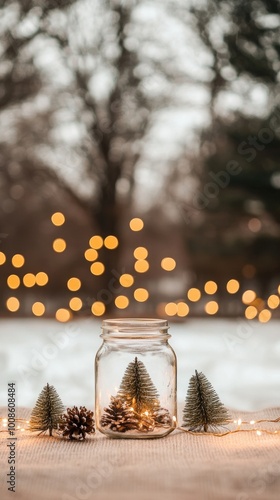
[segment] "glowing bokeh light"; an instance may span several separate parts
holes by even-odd
[[[130,220],[129,225],[131,230],[134,231],[139,231],[143,229],[144,225],[144,223],[142,219],[138,218],[134,218]]]
[[[63,225],[65,221],[65,217],[63,213],[59,212],[55,212],[51,217],[51,222],[56,226],[61,226]]]
[[[218,288],[217,283],[211,280],[210,280],[205,283],[204,288],[205,293],[209,294],[207,295],[212,295],[216,293]]]
[[[17,289],[20,285],[20,279],[17,275],[13,274],[11,274],[7,279],[7,284],[10,289]]]
[[[237,293],[240,287],[240,283],[235,279],[231,279],[227,282],[226,286],[226,290],[227,288],[228,293],[233,294]]]
[[[17,268],[19,268],[23,266],[25,262],[23,255],[19,254],[15,254],[12,258],[12,265]]]
[[[245,304],[249,304],[255,300],[256,298],[256,293],[252,290],[246,290],[242,295],[242,302]]]
[[[19,300],[15,297],[9,297],[6,302],[6,306],[9,311],[11,312],[15,312],[19,309],[20,305],[20,304]]]
[[[96,316],[102,316],[105,312],[105,305],[101,302],[99,301],[97,301],[93,303],[91,309],[92,314]]]
[[[36,283],[36,276],[32,273],[28,273],[23,276],[23,284],[28,288],[29,288],[33,287]]]
[[[61,238],[58,238],[53,241],[53,250],[58,253],[60,253],[64,252],[66,248],[66,244],[65,240]]]
[[[86,260],[90,262],[95,261],[98,257],[98,253],[95,249],[91,248],[89,248],[84,252],[84,256]]]
[[[260,311],[258,318],[261,323],[265,323],[269,321],[271,318],[271,312],[267,309],[262,309],[264,310]]]
[[[136,272],[141,273],[147,272],[149,268],[149,264],[148,261],[144,260],[140,259],[142,260],[137,260],[134,265],[134,268]]]
[[[124,274],[120,276],[119,280],[120,284],[124,287],[129,287],[133,285],[134,281],[134,279],[132,275],[130,274]]]
[[[117,296],[115,300],[115,306],[120,309],[125,309],[129,304],[129,300],[126,296],[120,295],[121,296]]]
[[[245,311],[245,317],[248,319],[253,319],[257,316],[258,312],[257,308],[254,306],[251,305],[247,307]]]
[[[99,262],[95,262],[91,265],[90,270],[93,275],[94,275],[98,276],[103,274],[105,270],[105,267],[103,263]]]
[[[190,288],[187,293],[187,296],[190,301],[195,302],[199,301],[201,297],[201,293],[199,289],[195,288]]]
[[[100,249],[103,245],[103,239],[102,237],[98,235],[95,235],[90,238],[89,243],[90,247],[96,250]]]
[[[278,296],[274,294],[273,294],[271,295],[270,295],[267,301],[267,303],[271,310],[272,309],[276,309],[279,305],[280,301]]]
[[[205,304],[205,312],[210,315],[214,315],[218,312],[219,308],[219,306],[217,302],[215,301],[210,301]]]
[[[71,277],[67,282],[67,288],[71,291],[76,291],[80,289],[81,285],[81,280],[79,278],[75,277]]]
[[[165,305],[165,311],[166,315],[171,316],[175,316],[177,313],[177,304],[173,302],[170,302]]]
[[[44,272],[38,272],[35,277],[36,283],[39,286],[45,286],[48,282],[49,279],[47,274]]]
[[[139,259],[142,260],[147,258],[148,254],[148,250],[144,247],[138,247],[134,250],[133,254],[135,258],[135,259]]]
[[[166,257],[161,260],[161,267],[166,271],[170,271],[174,270],[176,266],[176,262],[173,258],[169,257]]]
[[[41,316],[45,313],[45,307],[43,303],[39,302],[35,302],[32,306],[32,313],[36,316],[40,317]]]
[[[184,317],[188,315],[189,313],[189,306],[184,302],[178,302],[177,305],[177,315],[180,317]]]
[[[111,250],[117,248],[119,243],[117,237],[113,236],[114,235],[110,235],[106,237],[104,241],[104,245],[106,248]]]
[[[137,288],[134,292],[134,297],[136,301],[141,302],[145,302],[149,297],[149,292],[144,288]]]
[[[68,309],[62,308],[61,308],[57,310],[55,316],[57,321],[62,322],[66,322],[70,320],[71,318],[71,313]]]
[[[69,302],[69,306],[71,310],[75,311],[79,311],[82,307],[83,304],[81,299],[78,297],[73,297]]]
[[[0,265],[3,265],[6,261],[6,257],[4,253],[2,252],[0,252]]]

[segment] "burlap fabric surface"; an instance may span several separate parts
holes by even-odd
[[[247,433],[234,434],[224,437],[188,435],[177,430],[165,438],[153,440],[137,440],[109,439],[99,433],[83,442],[71,442],[57,438],[42,436],[38,437],[28,432],[18,435],[16,463],[16,493],[8,492],[6,483],[8,467],[7,433],[0,433],[0,455],[1,469],[0,499],[5,500],[14,498],[20,500],[133,500],[191,500],[275,500],[280,498],[280,434],[274,436],[265,434]],[[246,419],[275,418],[280,415],[280,409],[275,408],[249,414],[235,412],[232,416]],[[29,409],[19,409],[18,417],[28,418],[30,413]],[[267,429],[280,430],[280,424],[266,424]],[[0,408],[1,416],[5,416],[6,408]]]

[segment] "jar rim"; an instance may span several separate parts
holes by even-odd
[[[106,339],[107,338],[156,338],[154,337],[167,338],[171,336],[168,333],[168,322],[167,320],[152,318],[114,318],[112,319],[107,319],[102,321],[102,333],[101,337]]]
[[[113,318],[111,319],[106,319],[102,321],[102,326],[108,327],[113,326],[120,326],[124,327],[129,326],[129,327],[133,326],[144,327],[161,327],[159,328],[167,327],[168,329],[168,321],[163,319],[151,318]]]

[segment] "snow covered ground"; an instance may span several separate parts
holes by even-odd
[[[266,324],[239,319],[233,320],[209,319],[190,320],[180,324],[170,324],[171,344],[177,354],[178,366],[178,400],[183,402],[187,390],[189,379],[195,369],[204,372],[219,394],[221,399],[228,407],[245,410],[255,410],[280,405],[280,337],[279,333],[280,321],[271,321]],[[80,320],[65,324],[60,324],[52,320],[32,319],[0,320],[0,363],[1,371],[0,394],[0,405],[7,405],[7,383],[14,380],[17,384],[17,405],[22,406],[33,406],[41,389],[47,382],[55,386],[64,403],[68,405],[84,405],[92,407],[94,400],[94,356],[102,341],[99,337],[101,322],[94,319]]]

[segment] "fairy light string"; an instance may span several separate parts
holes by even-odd
[[[253,419],[249,421],[239,419],[235,420],[231,420],[229,423],[233,424],[237,424],[237,428],[223,432],[209,431],[205,432],[193,431],[177,425],[176,429],[181,431],[187,434],[198,436],[199,435],[220,437],[224,437],[232,434],[241,433],[254,433],[258,436],[261,436],[263,434],[271,435],[275,435],[280,434],[280,430],[270,430],[262,428],[256,428],[255,425],[266,423],[280,423],[280,416],[274,419],[263,419],[255,420]],[[29,420],[21,418],[14,419],[18,424],[15,430],[16,431],[24,432],[29,430]],[[8,419],[0,416],[0,422],[3,428],[0,432],[9,432],[7,427],[8,423]],[[245,429],[240,427],[243,425],[252,425],[255,427]]]
[[[256,427],[245,429],[240,427],[243,425],[255,425],[263,423],[280,423],[280,417],[278,417],[274,419],[263,419],[255,420],[253,419],[249,421],[244,420],[240,419],[231,420],[229,423],[233,424],[237,424],[237,428],[230,430],[231,429],[224,431],[226,432],[206,431],[208,432],[193,431],[180,426],[176,427],[180,430],[186,433],[193,435],[209,435],[217,437],[223,437],[231,434],[242,433],[256,433],[256,435],[261,436],[262,434],[266,434],[273,435],[280,434],[280,430],[270,430],[262,428],[256,428]]]
[[[280,434],[280,430],[270,431],[266,429],[255,429],[257,428],[249,429],[244,429],[238,428],[233,430],[229,430],[225,432],[220,432],[222,433],[208,431],[206,432],[199,432],[188,430],[184,428],[180,427],[178,427],[178,429],[186,433],[193,435],[204,435],[204,436],[208,435],[218,437],[223,437],[231,434],[240,433],[256,433],[256,435],[260,436],[263,434],[268,434],[273,435]]]
[[[28,430],[28,428],[29,420],[27,420],[23,418],[16,418],[15,421],[16,422],[18,423],[17,428],[16,426],[15,431],[19,431],[23,432],[27,430]],[[8,425],[8,419],[3,417],[0,417],[0,422],[3,428],[4,429],[0,429],[0,432],[9,432]],[[23,423],[28,425],[27,426],[22,426]]]

